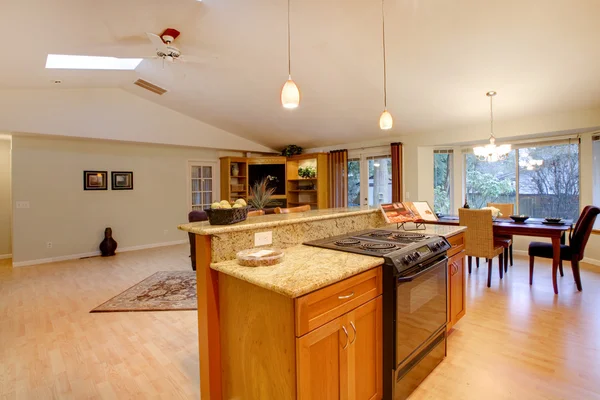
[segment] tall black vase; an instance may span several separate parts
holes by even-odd
[[[105,236],[104,240],[100,244],[99,248],[103,257],[114,256],[118,245],[116,241],[112,238],[112,230],[109,226],[105,230]]]

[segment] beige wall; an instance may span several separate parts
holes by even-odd
[[[9,136],[5,138],[0,136],[0,257],[11,254],[11,185],[10,181],[11,177],[10,168],[10,148],[11,144]]]
[[[97,251],[106,227],[112,227],[115,238],[122,248],[186,240],[186,234],[177,230],[177,225],[187,221],[188,199],[187,160],[218,160],[219,154],[216,150],[90,140],[56,139],[13,135],[13,207],[17,201],[30,201],[30,209],[14,209],[13,262],[18,263],[59,258],[71,255],[88,253]],[[129,171],[134,171],[134,191],[83,191],[83,170]],[[53,248],[47,248],[47,242],[53,242]]]

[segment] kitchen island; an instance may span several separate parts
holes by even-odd
[[[181,224],[180,229],[196,234],[201,391],[203,399],[240,399],[381,398],[382,366],[381,328],[382,258],[304,246],[301,242],[372,228],[395,228],[386,225],[378,208],[356,208],[310,211],[306,213],[253,217],[241,223],[227,226],[211,226],[206,223]],[[276,266],[251,268],[238,265],[234,257],[238,251],[254,247],[254,234],[272,231],[273,246],[285,249],[285,260]],[[430,232],[453,236],[463,228],[432,226]]]

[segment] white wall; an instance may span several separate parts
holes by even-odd
[[[258,152],[272,152],[273,150],[259,144],[232,134],[117,88],[111,89],[67,89],[45,90],[0,90],[0,130],[64,136],[176,145]]]
[[[11,145],[10,136],[5,136],[0,133],[0,258],[8,257],[11,253],[11,190],[10,151]]]
[[[124,248],[187,240],[186,234],[177,230],[177,225],[187,221],[188,199],[187,160],[217,160],[221,154],[217,150],[143,144],[132,144],[109,141],[49,138],[39,135],[34,137],[21,135],[13,135],[13,210],[14,216],[13,261],[17,266],[40,261],[48,261],[73,255],[97,252],[105,227],[112,227],[114,236],[120,248]],[[83,191],[83,170],[130,171],[134,171],[134,191]],[[30,201],[30,209],[14,209],[16,201]],[[51,250],[46,247],[47,241],[53,243]]]

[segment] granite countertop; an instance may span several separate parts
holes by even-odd
[[[378,207],[361,206],[361,207],[338,208],[315,210],[300,213],[284,214],[272,214],[254,217],[250,217],[242,222],[230,225],[210,225],[208,221],[184,224],[178,226],[178,229],[200,235],[209,235],[273,227],[290,224],[331,219],[341,217],[380,212]]]
[[[347,278],[382,264],[383,258],[325,249],[309,246],[300,245],[284,249],[285,255],[282,262],[273,266],[263,267],[247,267],[239,265],[235,259],[211,264],[211,268],[220,272],[292,298],[296,298]]]
[[[430,234],[443,236],[448,237],[467,230],[468,229],[464,226],[439,225],[433,224],[426,224],[426,229],[407,231],[408,232],[418,233],[423,234]],[[396,224],[389,224],[379,229],[384,229],[397,230]],[[399,231],[403,231],[402,227]]]

